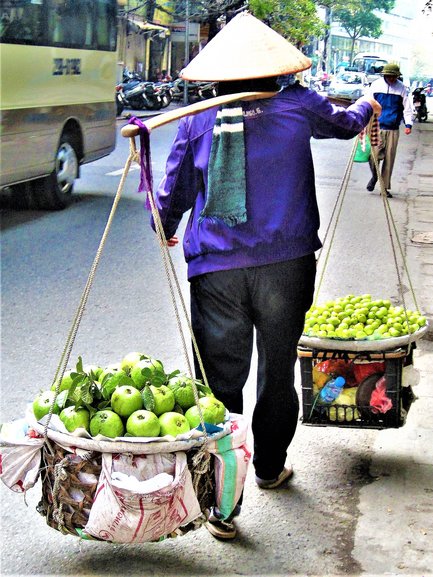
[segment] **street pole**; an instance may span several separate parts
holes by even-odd
[[[185,30],[185,67],[189,62],[189,0],[186,0],[186,4],[185,9],[186,9]],[[184,79],[184,84],[183,103],[185,106],[188,105],[188,81]]]

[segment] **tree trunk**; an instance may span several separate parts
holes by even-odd
[[[326,6],[325,11],[325,23],[327,27],[324,38],[323,50],[321,66],[325,73],[327,65],[328,47],[329,40],[331,35],[330,28],[332,20],[332,13],[330,8]]]
[[[352,66],[354,55],[354,51],[356,39],[355,37],[352,37],[350,56],[349,60],[350,66]]]

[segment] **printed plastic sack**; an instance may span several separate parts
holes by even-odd
[[[215,488],[216,504],[224,519],[228,518],[234,509],[242,493],[244,486],[251,454],[246,444],[248,426],[242,415],[230,414],[231,426],[231,433],[217,440],[213,441],[208,444],[208,448],[209,452],[215,455]]]
[[[192,484],[191,475],[187,465],[186,454],[182,452],[145,455],[120,454],[114,455],[103,453],[102,460],[102,469],[94,500],[84,532],[97,538],[116,543],[138,543],[156,541],[197,518],[202,513]]]
[[[363,139],[359,138],[358,140],[354,158],[354,162],[368,162],[370,157],[371,147],[370,139],[367,134]]]
[[[0,477],[3,483],[9,488],[15,492],[21,493],[26,491],[34,486],[38,478],[40,469],[41,457],[41,449],[44,443],[44,438],[31,429],[25,419],[20,419],[11,423],[7,423],[2,426],[0,437]]]

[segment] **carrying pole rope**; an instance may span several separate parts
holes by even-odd
[[[377,117],[375,115],[370,122],[368,129],[371,142],[371,154],[380,186],[382,200],[384,205],[385,215],[393,256],[396,272],[399,291],[403,307],[407,328],[409,325],[406,303],[404,295],[402,280],[397,256],[396,243],[402,259],[403,266],[407,276],[411,293],[417,312],[420,312],[413,285],[410,276],[405,255],[398,234],[395,221],[390,206],[382,176],[379,170],[379,164],[377,150],[380,136]],[[313,301],[313,307],[317,304],[318,297],[323,281],[335,235],[337,224],[341,215],[342,205],[345,198],[353,164],[353,161],[359,141],[359,136],[357,136],[345,169],[341,184],[324,237],[322,248],[318,254],[317,263],[322,256],[323,250],[330,232],[331,236],[323,264]],[[409,346],[411,341],[411,333],[409,333]]]
[[[190,333],[191,339],[200,369],[202,373],[204,384],[209,386],[203,365],[200,353],[194,334],[187,309],[173,261],[167,244],[159,212],[156,208],[153,196],[149,191],[148,196],[151,207],[152,213],[159,238],[168,280],[172,296],[179,327],[184,345],[184,351],[188,361],[188,366],[191,378],[193,378],[193,374],[192,367],[189,361],[188,350],[183,335],[182,326],[178,309],[174,295],[175,293],[170,276],[170,274],[174,282],[185,319]]]
[[[417,312],[420,313],[418,304],[410,276],[405,256],[398,234],[395,221],[390,206],[385,185],[381,174],[379,171],[379,165],[377,149],[373,146],[371,153],[381,191],[381,195],[384,207],[390,242],[391,245],[398,283],[398,288],[402,304],[405,317],[406,327],[409,329],[409,322],[406,303],[397,255],[396,246],[396,242],[398,247],[413,299]],[[411,343],[415,340],[414,336],[408,329],[408,350],[410,350]]]
[[[326,229],[323,242],[317,258],[317,265],[321,257],[329,235],[331,235],[328,247],[325,253],[323,264],[313,301],[313,306],[316,306],[319,294],[323,281],[329,260],[331,250],[336,232],[337,225],[339,221],[350,177],[353,164],[353,159],[355,154],[357,143],[357,139],[356,139],[353,146],[350,157],[346,165],[339,191]]]
[[[114,200],[92,265],[77,309],[69,332],[66,341],[52,384],[52,389],[54,386],[54,398],[50,408],[44,430],[44,437],[47,441],[47,433],[49,425],[60,389],[60,384],[67,366],[76,336],[84,311],[100,259],[121,196],[126,178],[131,166],[132,162],[138,162],[138,156],[134,141],[130,140],[130,152],[125,164]]]
[[[200,355],[191,324],[176,271],[168,247],[161,219],[154,200],[152,191],[150,189],[147,194],[149,200],[161,251],[164,267],[177,323],[182,342],[183,350],[188,369],[194,395],[195,402],[198,410],[200,422],[206,442],[207,440],[207,434],[199,401],[198,391],[194,381],[194,375],[188,352],[188,348],[185,337],[178,305],[176,297],[176,291],[181,305],[183,314],[188,326],[195,352],[201,369],[204,382],[206,386],[209,386],[203,367]]]

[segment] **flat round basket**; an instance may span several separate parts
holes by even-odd
[[[99,440],[87,437],[82,437],[72,434],[64,433],[48,428],[46,437],[64,447],[74,447],[88,451],[97,451],[103,453],[130,453],[133,455],[148,455],[158,453],[172,453],[178,451],[188,451],[196,447],[203,445],[204,440],[203,436],[193,437],[189,439],[179,440],[165,440],[164,438],[152,440],[145,442],[138,441],[133,437],[122,437],[118,439],[110,440]],[[228,432],[226,427],[225,429],[207,436],[211,441],[224,437]],[[32,426],[39,434],[43,435],[45,430],[44,425],[33,420]]]
[[[302,335],[300,340],[299,345],[314,349],[326,350],[353,351],[357,352],[368,351],[372,352],[377,351],[383,351],[392,350],[406,346],[422,338],[428,329],[428,325],[426,325],[414,333],[407,335],[378,340],[348,340],[310,337],[306,335]]]

